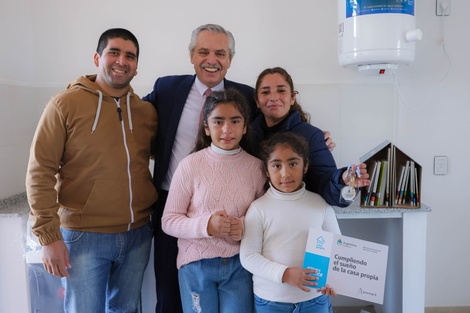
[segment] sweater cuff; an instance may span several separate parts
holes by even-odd
[[[347,170],[347,167],[344,167],[339,169],[334,173],[332,178],[335,185],[344,186],[345,186],[345,184],[342,178],[342,174]]]
[[[41,245],[41,246],[45,246],[51,243],[59,240],[63,240],[62,233],[61,235],[60,229],[54,228],[50,229],[42,229],[39,231],[37,231],[35,235],[37,236]]]
[[[275,278],[274,279],[275,282],[280,283],[284,283],[283,281],[283,277],[285,272],[288,268],[289,267],[281,264],[279,264],[279,269]]]

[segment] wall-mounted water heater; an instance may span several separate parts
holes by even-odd
[[[344,67],[357,67],[359,71],[370,72],[376,74],[384,74],[389,71],[393,71],[400,65],[407,65],[413,62],[415,58],[415,42],[422,39],[422,31],[416,28],[414,5],[414,0],[338,0],[338,63]]]

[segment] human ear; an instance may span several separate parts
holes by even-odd
[[[206,123],[204,121],[204,127],[203,125],[205,132],[205,134],[208,136],[210,136],[210,130]]]
[[[309,162],[309,161],[308,159],[306,163],[305,161],[305,167],[304,165],[303,173],[306,174],[308,170]]]
[[[100,56],[96,51],[94,54],[93,60],[94,58],[94,65],[97,67],[99,67],[99,62]]]
[[[291,105],[292,105],[294,104],[296,100],[296,96],[298,93],[298,91],[295,91],[294,89],[294,91],[291,98]]]

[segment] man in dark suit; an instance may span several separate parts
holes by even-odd
[[[232,34],[219,25],[207,24],[199,27],[193,31],[189,48],[191,62],[194,66],[196,75],[167,76],[158,78],[151,93],[144,97],[144,100],[149,101],[157,108],[159,119],[155,150],[154,182],[159,194],[154,217],[154,265],[156,282],[157,300],[156,312],[163,313],[182,312],[178,281],[178,274],[176,266],[176,259],[178,251],[176,238],[166,235],[161,228],[161,217],[165,204],[172,176],[180,160],[189,154],[193,148],[198,128],[200,114],[207,92],[223,90],[227,88],[234,88],[243,93],[251,105],[253,115],[256,109],[253,94],[253,87],[226,80],[225,76],[235,53],[235,42]]]

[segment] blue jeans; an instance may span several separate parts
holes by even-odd
[[[152,228],[150,223],[134,230],[122,233],[112,234],[95,233],[69,230],[61,228],[64,241],[69,250],[72,267],[69,271],[70,278],[62,278],[62,283],[65,289],[64,311],[68,313],[112,313],[129,313],[140,312],[140,296],[144,272],[148,263],[152,237]]]
[[[186,313],[192,312],[203,313],[217,312],[230,313],[249,313],[253,312],[253,288],[252,275],[241,266],[238,254],[229,258],[220,258],[204,259],[187,264],[181,267],[178,274],[183,310]]]
[[[331,304],[329,296],[322,295],[311,300],[293,304],[294,303],[289,303],[277,302],[265,300],[255,295],[254,297],[255,307],[255,313],[306,313],[304,312],[312,313],[333,313]],[[310,292],[316,292],[314,289]]]

